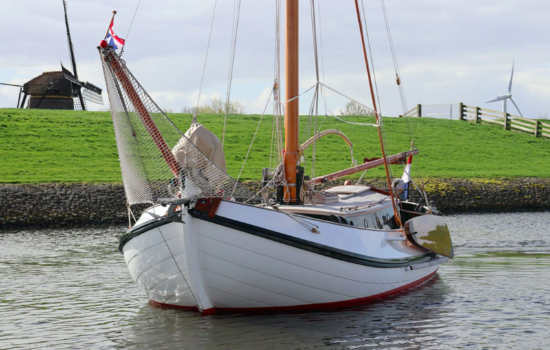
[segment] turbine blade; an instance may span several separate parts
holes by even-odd
[[[510,98],[511,102],[512,102],[519,113],[522,118],[523,116],[517,105],[513,100],[514,99]]]
[[[499,98],[501,97],[497,98],[493,100],[488,101],[485,103],[488,103],[500,101],[504,100],[506,98]]]
[[[512,84],[514,69],[514,60],[513,62],[512,70],[511,72],[511,76],[508,89],[509,94],[511,94]]]

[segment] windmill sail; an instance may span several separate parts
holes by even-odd
[[[63,0],[64,11],[66,28],[67,32],[68,43],[70,56],[71,56],[71,60],[73,68],[74,75],[76,79],[78,79],[78,75],[77,70],[75,57],[74,53],[74,49],[71,37],[69,26],[67,10],[66,4],[65,0]]]
[[[79,86],[83,85],[82,84],[72,73],[61,64],[62,71],[64,78]]]
[[[73,86],[75,100],[75,104],[78,104],[80,101],[79,94],[81,94],[84,100],[90,102],[102,105],[104,104],[102,96],[102,89],[88,82],[83,82],[76,79],[72,73],[61,64],[62,71],[64,78],[72,82]]]
[[[208,148],[193,142],[195,132],[208,133],[215,138],[211,133],[198,124],[194,124],[190,130],[185,134],[168,118],[151,98],[112,49],[100,49],[112,116],[127,200],[129,204],[144,203],[162,203],[177,199],[187,199],[192,200],[198,197],[248,199],[254,197],[253,193],[241,186],[225,172],[225,163],[217,162],[214,156],[207,157]]]
[[[93,103],[102,105],[104,104],[102,96],[102,90],[94,85],[90,83],[86,82],[84,82],[82,91],[82,95],[84,99],[85,100]]]
[[[78,76],[76,63],[73,45],[70,32],[68,19],[67,8],[65,0],[63,0],[64,14],[67,33],[69,52],[71,57],[71,61],[73,69],[74,78],[78,81]],[[78,87],[74,89],[75,97],[74,95],[75,109],[86,110],[86,105],[82,95],[81,89]],[[76,84],[79,85],[81,84]]]

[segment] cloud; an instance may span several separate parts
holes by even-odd
[[[263,113],[265,109],[267,113],[271,113],[269,108],[268,101],[273,102],[273,98],[272,94],[273,88],[265,87],[260,93],[257,98],[253,101],[244,105],[246,111],[250,111],[250,113],[254,113],[259,114]]]
[[[547,2],[542,0],[524,2],[517,0],[488,1],[460,0],[438,1],[434,0],[392,1],[386,0],[386,7],[406,97],[409,104],[462,102],[483,107],[486,101],[506,90],[513,58],[515,62],[514,98],[526,116],[536,117],[548,111],[550,47],[545,36],[550,30],[550,23],[547,19]],[[70,24],[80,78],[104,88],[103,75],[96,47],[105,32],[113,10],[117,10],[115,29],[119,35],[128,39],[123,58],[143,86],[158,100],[158,104],[178,111],[185,106],[194,105],[193,97],[199,89],[212,16],[214,1],[176,0],[142,1],[129,32],[137,1],[117,0],[67,0]],[[3,0],[2,5],[3,19],[0,23],[0,82],[24,82],[48,70],[58,70],[60,60],[67,67],[71,66],[68,50],[61,2],[43,1],[15,1]],[[248,113],[262,113],[266,95],[273,85],[275,58],[275,3],[258,0],[243,0],[241,10],[231,97],[243,103]],[[320,0],[315,3],[321,16],[317,18],[319,70],[323,82],[360,102],[371,105],[356,18],[353,2]],[[403,113],[395,81],[395,73],[380,2],[365,2],[365,12],[382,108],[385,114],[395,115]],[[233,2],[218,1],[203,85],[204,96],[226,96],[232,21]],[[309,2],[300,1],[300,75],[302,92],[316,81]],[[18,89],[2,87],[0,91],[0,107],[13,107],[17,99]],[[335,109],[345,105],[345,99],[327,93],[328,108]],[[301,98],[301,113],[307,113],[311,99],[310,94]],[[281,65],[285,61],[282,50]]]

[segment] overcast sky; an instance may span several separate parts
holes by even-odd
[[[507,91],[512,63],[515,59],[515,72],[512,93],[524,116],[536,118],[550,114],[550,2],[540,0],[501,0],[497,1],[451,0],[385,0],[403,85],[409,105],[465,102],[469,105],[501,110],[501,104],[484,103]],[[113,9],[118,11],[115,21],[115,33],[127,40],[124,57],[129,68],[160,106],[178,112],[184,107],[196,105],[214,0],[142,0],[129,35],[128,31],[138,0],[67,0],[70,24],[77,62],[79,78],[105,88],[104,79],[96,47],[105,34]],[[45,71],[59,70],[61,60],[67,68],[71,67],[67,44],[61,0],[0,0],[0,82],[22,84]],[[274,80],[275,5],[274,0],[242,0],[233,80],[232,99],[242,102],[247,113],[261,113]],[[317,26],[323,41],[323,80],[326,84],[371,107],[353,0],[317,0],[321,15]],[[380,1],[364,0],[383,114],[398,115],[402,112]],[[205,99],[226,95],[232,21],[233,0],[218,0],[211,45],[203,91]],[[301,0],[300,37],[301,89],[305,90],[315,82],[311,28],[310,1]],[[4,86],[0,88],[0,107],[14,107],[17,101],[18,89]],[[328,107],[334,111],[344,106],[346,101],[330,93]],[[310,93],[301,99],[301,112],[306,114],[312,98]],[[509,112],[516,113],[510,105]]]

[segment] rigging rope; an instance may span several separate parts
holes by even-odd
[[[363,37],[363,33],[361,17],[359,9],[358,0],[355,0],[355,4],[357,16],[361,38],[367,73],[371,94],[373,104],[378,124],[382,127],[381,116],[377,111],[375,97],[371,79],[370,72],[367,55],[365,42]],[[392,203],[395,219],[396,223],[400,226],[402,226],[399,214],[399,210],[397,207],[391,185],[391,180],[389,172],[390,170],[387,161],[385,153],[385,147],[382,133],[380,127],[378,128],[379,138],[382,153],[382,157],[384,161],[384,166],[386,174],[386,178],[388,182],[388,189]]]
[[[376,96],[377,101],[380,115],[380,131],[382,135],[381,142],[383,145],[385,151],[388,152],[388,146],[385,133],[385,130],[383,126],[382,111],[382,107],[380,101],[380,95],[378,89],[377,83],[376,72],[374,64],[373,53],[370,42],[370,37],[367,24],[364,5],[364,1],[361,0],[362,14],[363,14],[362,19],[365,29],[365,33],[368,49],[370,56],[370,63],[372,67],[372,71]],[[393,173],[391,164],[387,166],[390,178],[393,178]]]
[[[236,181],[235,185],[231,194],[231,198],[233,195],[233,193],[237,186],[238,182],[239,181],[249,155],[260,127],[262,121],[264,117],[272,95],[273,95],[273,91],[272,91],[265,106],[264,110],[261,116],[254,134],[245,157],[237,178]]]
[[[314,99],[312,102],[312,109],[314,108],[315,115],[313,129],[313,134],[317,133],[318,116],[319,94],[319,82],[320,82],[318,53],[317,44],[317,38],[316,17],[314,0],[311,0],[311,19],[312,23],[313,45],[314,51],[316,79],[318,83],[315,90]],[[316,146],[317,140],[315,140],[313,144],[312,157],[312,161],[311,178],[315,178],[316,152]]]
[[[394,45],[389,23],[387,12],[384,0],[381,0],[381,2],[385,23],[386,29],[390,46],[394,67],[396,75],[396,83],[397,83],[400,95],[403,112],[403,116],[406,117],[406,122],[409,135],[412,144],[414,142],[414,131],[410,119],[410,117],[406,116],[408,109],[405,93],[402,81]],[[418,171],[421,177],[420,167],[418,168]],[[417,159],[421,157],[418,155]]]
[[[316,86],[321,83],[316,83],[309,88],[298,95],[291,98],[287,100],[280,103],[280,104],[284,106],[286,104],[298,98],[311,90],[316,87]]]
[[[225,139],[225,135],[227,116],[228,110],[230,106],[230,96],[231,92],[233,71],[237,40],[238,28],[239,24],[240,12],[241,0],[235,0],[234,4],[233,21],[233,27],[231,43],[230,56],[230,62],[228,74],[228,78],[227,87],[225,108],[223,129],[222,134],[222,149],[224,144]]]
[[[384,0],[381,0],[381,3],[389,42],[396,75],[396,83],[397,83],[400,95],[403,112],[404,116],[408,110],[408,107],[403,86],[400,72],[392,36],[389,24],[385,2]],[[409,134],[411,141],[414,139],[412,126],[409,119],[407,117],[407,125]]]
[[[273,99],[273,108],[272,131],[271,145],[270,162],[270,168],[274,167],[273,166],[274,144],[277,143],[277,160],[279,164],[281,162],[282,144],[281,146],[282,139],[280,127],[281,106],[280,103],[280,47],[281,1],[279,0],[275,0],[275,7],[276,12],[275,19],[275,27],[276,31],[275,38],[274,61],[274,76]]]
[[[365,123],[361,123],[348,121],[339,117],[333,113],[329,108],[328,110],[327,110],[330,115],[336,119],[344,123],[351,124],[349,125],[367,126],[379,127],[379,125],[375,124]]]
[[[383,115],[382,111],[382,107],[380,101],[378,89],[377,85],[376,72],[375,68],[374,63],[373,55],[370,43],[370,38],[368,30],[367,23],[365,15],[364,5],[363,0],[361,0],[362,11],[363,13],[362,21],[364,25],[365,29],[365,33],[367,40],[368,51],[369,51],[370,64],[372,68],[372,72],[374,84],[374,91],[376,95],[376,98],[378,106],[379,115],[381,116]],[[383,124],[382,120],[380,124]]]
[[[389,21],[387,15],[387,13],[384,0],[381,0],[381,4],[382,6],[385,23],[392,56],[394,67],[396,74],[396,81],[399,89],[403,111],[404,114],[408,111],[407,104],[402,84],[401,83],[401,77],[398,64],[392,37],[389,25]]]
[[[141,0],[139,0],[130,25],[128,31],[126,35],[125,40],[128,40],[129,35],[135,18],[140,4]],[[124,52],[124,48],[125,50],[126,45],[124,45],[121,50],[119,57],[123,57],[122,56]]]
[[[293,213],[289,212],[285,212],[279,211],[286,215],[290,218],[292,219],[309,230],[314,233],[320,233],[320,229],[318,225],[315,224],[308,221],[304,217],[298,216]],[[279,208],[275,209],[278,210],[278,209]]]
[[[322,27],[321,12],[321,2],[320,1],[318,5],[319,27],[319,31],[320,33],[319,37],[321,52],[321,66],[323,79],[323,83],[326,82],[325,75],[324,64],[323,43]],[[324,102],[325,113],[325,117],[322,122],[317,131],[319,131],[322,124],[326,118],[327,116],[326,111],[327,113],[327,105],[326,92],[323,87],[322,91]]]
[[[374,110],[367,106],[348,96],[322,83],[319,83],[319,84],[332,91],[361,106],[373,112],[375,112]],[[340,118],[336,118],[348,123],[358,125],[376,126],[377,127],[381,125],[382,124],[377,123],[376,124],[366,123],[354,123],[346,121]],[[328,111],[334,116],[335,116],[329,109]],[[379,121],[382,123],[382,119],[380,117]]]
[[[196,107],[195,108],[193,112],[193,118],[192,122],[195,123],[196,121],[197,113],[200,103],[200,99],[202,91],[203,84],[205,72],[207,61],[211,39],[214,22],[215,14],[216,12],[217,0],[215,0],[212,18],[210,28],[206,51],[205,56],[203,68],[199,90]]]

